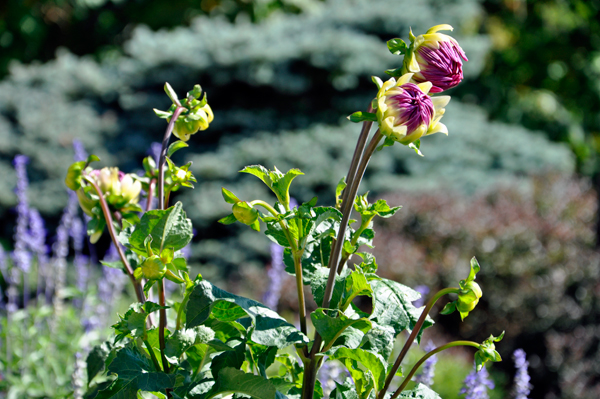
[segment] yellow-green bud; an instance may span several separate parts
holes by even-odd
[[[476,368],[479,372],[487,361],[498,362],[502,360],[500,355],[495,349],[494,342],[498,342],[502,340],[504,336],[505,332],[503,331],[499,337],[495,337],[492,335],[487,339],[479,346],[479,350],[476,352],[475,356]]]
[[[457,306],[458,311],[462,313],[467,313],[473,310],[477,305],[479,300],[482,296],[482,291],[479,285],[473,281],[469,281],[464,284],[464,288],[460,291],[458,295]]]
[[[258,218],[258,211],[250,206],[247,202],[241,201],[235,204],[234,203],[232,210],[234,215],[237,220],[247,225],[252,225]]]
[[[149,280],[157,280],[162,278],[165,274],[167,270],[167,266],[162,262],[161,258],[157,255],[153,255],[146,259],[142,264],[142,272],[145,278]]]

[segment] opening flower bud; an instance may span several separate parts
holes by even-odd
[[[444,96],[433,98],[428,95],[432,83],[410,83],[413,73],[408,73],[398,79],[392,78],[384,82],[377,95],[377,118],[381,133],[393,140],[406,145],[414,142],[423,136],[439,132],[448,133],[446,126],[439,121],[443,115],[445,106],[450,100],[450,96]]]
[[[449,89],[459,84],[463,79],[462,61],[468,61],[464,52],[456,40],[450,36],[437,32],[441,30],[453,30],[452,26],[445,24],[432,27],[425,34],[414,37],[411,31],[411,44],[404,60],[403,73],[414,73],[412,80],[418,83],[427,82],[432,82],[431,93],[438,93]]]
[[[465,283],[463,290],[462,288],[458,295],[457,306],[458,311],[462,313],[467,313],[471,311],[475,308],[479,301],[482,296],[482,291],[478,284],[472,281]]]
[[[167,267],[162,261],[158,255],[153,255],[148,258],[143,262],[141,266],[144,277],[149,280],[157,280],[162,278],[165,274],[167,270]]]
[[[233,214],[237,220],[247,225],[252,225],[258,218],[258,211],[250,206],[247,202],[241,201],[233,205],[232,210]]]

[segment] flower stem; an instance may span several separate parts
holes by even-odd
[[[179,105],[175,110],[168,125],[163,138],[161,151],[159,159],[158,185],[158,194],[159,206],[161,210],[165,210],[164,175],[164,169],[168,146],[169,141],[176,121],[185,108]]]
[[[413,367],[400,386],[396,391],[391,397],[390,399],[396,399],[410,381],[418,369],[427,359],[436,354],[444,350],[452,347],[461,346],[471,346],[479,349],[480,344],[470,341],[455,341],[439,347],[438,347],[424,355]]]
[[[165,340],[166,318],[166,309],[159,309],[159,343],[163,368],[165,373],[169,373],[169,365],[165,355]],[[158,282],[159,306],[164,307],[166,302],[165,297],[164,281],[161,278]]]
[[[116,232],[114,227],[111,213],[105,198],[101,190],[95,181],[86,175],[85,180],[92,185],[99,197],[100,204],[105,218],[107,227],[113,243],[124,266],[125,270],[133,285],[137,296],[138,302],[144,303],[146,300],[141,284],[135,278],[133,274],[133,270],[130,265],[116,236]]]
[[[156,371],[160,372],[162,370],[159,363],[155,353],[152,347],[147,339],[144,339],[143,341],[149,353],[156,370]]]
[[[385,383],[378,396],[378,399],[383,399],[388,388],[401,363],[402,362],[414,340],[418,334],[428,314],[438,299],[447,294],[459,292],[459,288],[452,287],[450,288],[446,288],[439,291],[431,298],[425,307],[420,317],[412,330],[410,335],[387,376]]]

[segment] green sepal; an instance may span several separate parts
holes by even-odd
[[[407,44],[401,39],[399,38],[393,38],[395,39],[388,40],[387,43],[388,50],[393,54],[396,55],[400,55],[405,54],[408,48]]]
[[[233,214],[237,220],[244,224],[251,226],[255,224],[258,220],[259,215],[258,210],[254,208],[246,202],[241,201],[234,204],[232,208]]]
[[[446,304],[442,310],[439,313],[443,315],[447,315],[452,314],[455,310],[456,312],[456,304],[454,301]]]
[[[162,111],[155,108],[153,110],[156,115],[160,118],[164,119],[168,119],[171,118],[172,114],[171,112]]]
[[[190,92],[187,93],[188,95],[193,97],[196,99],[200,98],[203,92],[201,85],[197,84],[195,84],[193,88]]]
[[[377,147],[377,151],[381,151],[383,148],[392,146],[397,142],[392,139],[388,137],[386,137],[381,145]]]
[[[417,155],[421,156],[422,157],[424,156],[420,150],[420,139],[419,139],[414,142],[409,144],[408,143],[408,147],[413,149]]]
[[[494,342],[498,342],[502,340],[504,336],[505,332],[503,331],[499,337],[495,337],[492,335],[481,344],[478,350],[475,355],[476,368],[479,372],[487,361],[498,362],[502,360],[500,355],[495,349]]]
[[[178,105],[179,103],[179,101],[176,93],[169,83],[167,81],[164,86],[164,90],[173,103],[173,104]]]
[[[189,147],[189,146],[186,142],[180,140],[173,142],[168,148],[167,152],[167,156],[170,157],[177,151],[183,148]]]
[[[229,214],[229,215],[218,220],[218,224],[219,223],[226,225],[229,225],[234,223],[238,221],[233,213]]]
[[[78,190],[82,184],[83,172],[88,165],[92,162],[98,161],[101,159],[94,154],[89,155],[86,161],[82,161],[76,162],[69,166],[65,180],[65,183],[68,188],[74,191]]]
[[[386,74],[392,77],[393,77],[397,78],[402,76],[403,74],[402,70],[404,69],[401,66],[400,68],[394,69],[389,69],[385,71]]]
[[[377,117],[375,113],[371,113],[367,112],[358,111],[346,117],[352,122],[357,123],[367,121],[375,122],[377,121]]]
[[[373,82],[377,87],[378,91],[383,86],[383,82],[382,79],[377,76],[372,76],[371,78]]]
[[[345,177],[342,177],[338,183],[336,187],[335,196],[336,194],[336,208],[340,209],[342,204],[341,196],[343,191],[347,186],[346,179]]]
[[[235,204],[239,202],[241,202],[241,200],[230,191],[222,187],[222,195],[226,203]]]

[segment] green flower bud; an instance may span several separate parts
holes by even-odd
[[[258,218],[258,211],[250,206],[247,202],[241,201],[235,204],[234,204],[232,209],[234,217],[239,221],[247,225],[252,225]]]
[[[480,298],[482,297],[482,291],[479,285],[474,282],[477,273],[480,269],[480,266],[474,256],[471,260],[470,265],[471,269],[468,278],[465,280],[461,280],[459,284],[460,288],[458,292],[458,300],[448,303],[440,313],[443,314],[450,314],[457,310],[459,311],[462,320],[468,316],[469,312],[473,310],[478,303]]]
[[[162,278],[165,274],[167,270],[167,266],[162,262],[161,258],[157,255],[153,255],[148,258],[143,262],[141,266],[144,277],[149,280],[157,280]]]
[[[191,135],[197,133],[195,132],[206,130],[214,118],[212,110],[208,104],[207,104],[193,108],[186,114],[180,116],[175,123],[173,134],[182,141],[188,141]]]
[[[481,369],[487,361],[498,362],[502,360],[500,355],[495,349],[494,342],[500,342],[504,336],[505,332],[503,331],[499,337],[495,337],[492,335],[481,344],[478,350],[475,355],[475,359],[477,370],[478,371],[482,370]]]

